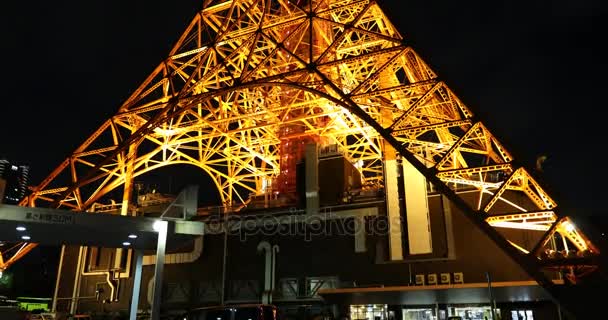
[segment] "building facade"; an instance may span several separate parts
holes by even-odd
[[[8,204],[17,204],[26,195],[29,176],[29,166],[16,164],[9,162],[8,160],[0,159],[0,180],[4,180],[0,184],[0,194],[1,195],[0,202]]]
[[[422,199],[410,199],[409,207],[406,200],[412,194],[404,187],[394,190],[379,188],[362,189],[352,165],[339,154],[326,155],[312,154],[309,158],[318,159],[312,164],[300,163],[291,203],[269,195],[250,200],[248,207],[232,214],[218,214],[213,210],[200,209],[197,219],[206,222],[205,235],[180,247],[170,248],[164,267],[162,312],[178,314],[193,307],[229,304],[265,302],[278,305],[285,318],[304,320],[325,317],[364,320],[442,320],[454,315],[466,319],[558,319],[559,308],[545,291],[445,197],[434,191],[432,184],[424,183]],[[85,312],[125,312],[129,309],[133,284],[133,253],[130,249],[117,262],[115,248],[66,247],[58,289],[58,310]],[[154,252],[147,252],[143,259],[142,287],[139,308],[143,314],[151,308],[154,268]],[[544,233],[539,231],[503,229],[523,247],[533,246]],[[477,200],[476,190],[463,188],[459,193],[472,204]],[[399,169],[393,178],[403,187],[408,176]],[[139,214],[154,216],[154,211],[140,206]],[[553,273],[555,283],[564,283],[560,273]],[[318,180],[312,189],[310,175],[318,176]],[[396,168],[402,169],[406,164],[398,162]],[[410,182],[421,177],[411,175]]]

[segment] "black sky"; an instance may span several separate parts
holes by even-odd
[[[606,66],[604,44],[608,4],[601,0],[553,1],[464,1],[393,0],[381,2],[390,18],[413,47],[452,89],[484,122],[518,159],[532,167],[536,156],[546,155],[545,172],[537,174],[560,205],[585,214],[603,212],[603,181],[608,178],[600,152],[605,148]],[[185,27],[202,5],[200,0],[160,1],[13,1],[3,4],[0,10],[0,44],[3,80],[0,89],[0,157],[31,165],[32,184],[37,184],[106,119],[112,115],[123,101],[167,54]]]

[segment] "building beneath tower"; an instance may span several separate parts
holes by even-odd
[[[11,204],[18,204],[21,199],[26,195],[29,171],[29,166],[16,164],[10,162],[4,159],[0,159],[0,203]]]

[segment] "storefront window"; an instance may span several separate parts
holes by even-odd
[[[351,305],[350,308],[351,320],[387,320],[387,305],[382,304],[380,305],[377,304],[373,305]]]
[[[437,319],[433,313],[433,310],[429,308],[421,308],[417,309],[403,309],[403,320],[437,320]]]
[[[449,316],[460,316],[464,320],[488,320],[492,319],[492,312],[490,306],[481,306],[479,307],[457,307],[453,309],[455,311]],[[495,308],[495,314],[500,315],[500,310]]]

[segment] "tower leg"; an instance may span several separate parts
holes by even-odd
[[[123,191],[123,197],[120,215],[129,215],[129,209],[131,201],[133,194],[133,184],[134,162],[136,158],[137,145],[133,144],[134,145],[129,146],[129,150],[127,159],[126,168]],[[125,249],[121,248],[117,248],[116,251],[114,263],[114,269],[119,270],[123,268],[122,263],[122,257],[124,253]]]

